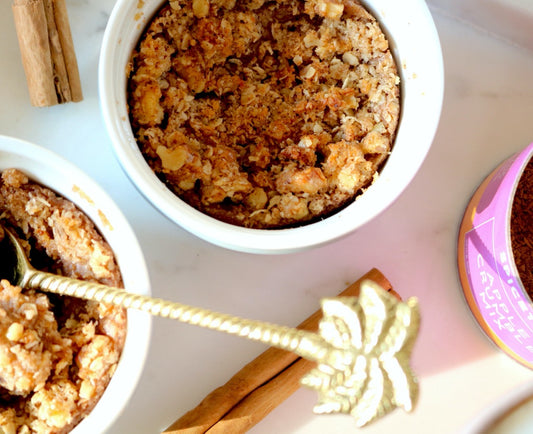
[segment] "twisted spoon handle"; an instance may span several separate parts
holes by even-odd
[[[409,299],[406,304],[400,302],[377,285],[367,281],[362,285],[359,298],[349,297],[322,300],[322,309],[324,316],[320,324],[320,334],[254,320],[249,320],[204,309],[137,294],[87,281],[81,281],[36,270],[31,267],[26,269],[20,282],[21,286],[139,310],[152,314],[262,342],[271,346],[292,352],[304,358],[318,363],[317,367],[301,379],[302,384],[319,392],[319,402],[315,407],[316,413],[348,413],[355,417],[357,426],[362,426],[384,415],[396,407],[412,411],[418,395],[418,384],[409,365],[410,352],[419,329],[419,313],[416,299]]]
[[[104,303],[126,308],[130,308],[146,312],[152,315],[173,319],[186,323],[243,337],[293,352],[302,357],[312,360],[323,360],[325,351],[324,342],[321,336],[314,333],[260,321],[244,319],[237,317],[179,303],[128,292],[123,289],[110,287],[93,282],[83,281],[40,271],[34,269],[27,271],[21,284],[23,287],[43,290],[52,293],[71,296]]]
[[[418,333],[420,319],[417,300],[412,298],[403,303],[371,281],[362,281],[359,298],[349,297],[322,300],[322,317],[319,334],[264,322],[245,319],[204,309],[133,293],[92,282],[82,281],[37,270],[31,266],[15,236],[8,230],[4,228],[16,257],[7,256],[0,263],[7,266],[7,276],[20,287],[31,288],[143,311],[152,314],[262,342],[271,346],[289,351],[309,360],[318,362],[317,367],[301,379],[301,384],[316,390],[319,394],[319,402],[315,407],[315,412],[322,413],[340,412],[353,414],[358,426],[362,426],[398,407],[411,411],[418,397],[418,383],[408,364],[414,341]]]

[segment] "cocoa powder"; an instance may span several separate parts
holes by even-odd
[[[533,209],[531,205],[533,201],[533,158],[527,165],[519,181],[513,202],[512,208],[510,229],[511,235],[511,244],[514,257],[519,276],[528,295],[533,299]]]

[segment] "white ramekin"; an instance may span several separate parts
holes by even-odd
[[[127,175],[149,202],[171,220],[201,238],[217,245],[240,251],[259,253],[284,253],[302,250],[334,240],[357,229],[381,213],[397,199],[414,177],[429,151],[439,121],[443,98],[444,80],[442,53],[439,38],[431,15],[424,0],[367,0],[363,2],[379,21],[388,37],[401,75],[401,118],[393,150],[378,179],[352,204],[341,211],[321,221],[295,228],[275,230],[248,229],[221,222],[196,210],[177,197],[157,178],[143,158],[131,130],[126,101],[126,66],[143,30],[153,15],[165,1],[159,0],[145,0],[141,2],[118,0],[112,12],[104,35],[99,63],[99,92],[102,114],[117,157]]]
[[[114,252],[123,278],[125,289],[135,293],[150,295],[149,277],[144,257],[134,233],[121,211],[105,192],[90,178],[68,161],[43,147],[10,137],[0,136],[0,171],[10,168],[18,168],[34,181],[49,188],[69,200],[90,217],[109,244]],[[73,429],[72,434],[86,434],[103,433],[108,429],[124,409],[135,389],[142,372],[148,351],[152,319],[147,313],[129,310],[127,314],[127,333],[124,348],[117,369],[103,395],[90,414]]]

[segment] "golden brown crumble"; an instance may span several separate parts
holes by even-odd
[[[128,104],[133,131],[145,158],[152,169],[174,192],[191,205],[205,213],[232,224],[258,228],[276,228],[307,222],[332,213],[352,200],[370,184],[391,150],[400,112],[398,73],[388,42],[377,21],[355,0],[192,0],[170,0],[155,16],[143,34],[129,66]]]
[[[0,280],[0,431],[6,434],[25,433],[64,433],[69,431],[89,413],[101,396],[114,372],[124,343],[126,328],[126,312],[122,309],[76,299],[22,289],[12,285],[6,280]],[[15,230],[36,268],[77,278],[96,281],[115,286],[122,286],[122,279],[111,249],[88,218],[69,201],[30,180],[20,170],[8,169],[2,173],[0,184],[0,209],[2,224]],[[3,227],[0,227],[0,241],[4,236]]]

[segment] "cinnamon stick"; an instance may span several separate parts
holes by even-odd
[[[12,7],[23,66],[25,71],[31,104],[38,107],[42,107],[69,102],[77,102],[83,99],[80,77],[70,29],[65,0],[14,0]]]
[[[314,367],[315,363],[299,357],[293,353],[271,347],[245,366],[230,379],[227,383],[208,394],[199,405],[182,416],[164,431],[165,434],[181,434],[222,433],[227,432],[233,434],[245,432],[262,419],[278,405],[286,399],[300,387],[299,381],[302,376]],[[378,269],[374,268],[346,288],[339,296],[357,296],[362,282],[367,279],[372,280],[388,291],[393,293],[398,297],[387,278]],[[322,314],[319,309],[296,328],[311,331],[317,331]]]
[[[300,386],[300,379],[308,372],[316,366],[316,363],[299,357],[293,364],[286,368],[273,378],[249,394],[235,406],[209,429],[205,432],[209,434],[220,434],[224,433],[233,434],[245,433],[260,421],[275,408],[293,394]]]

